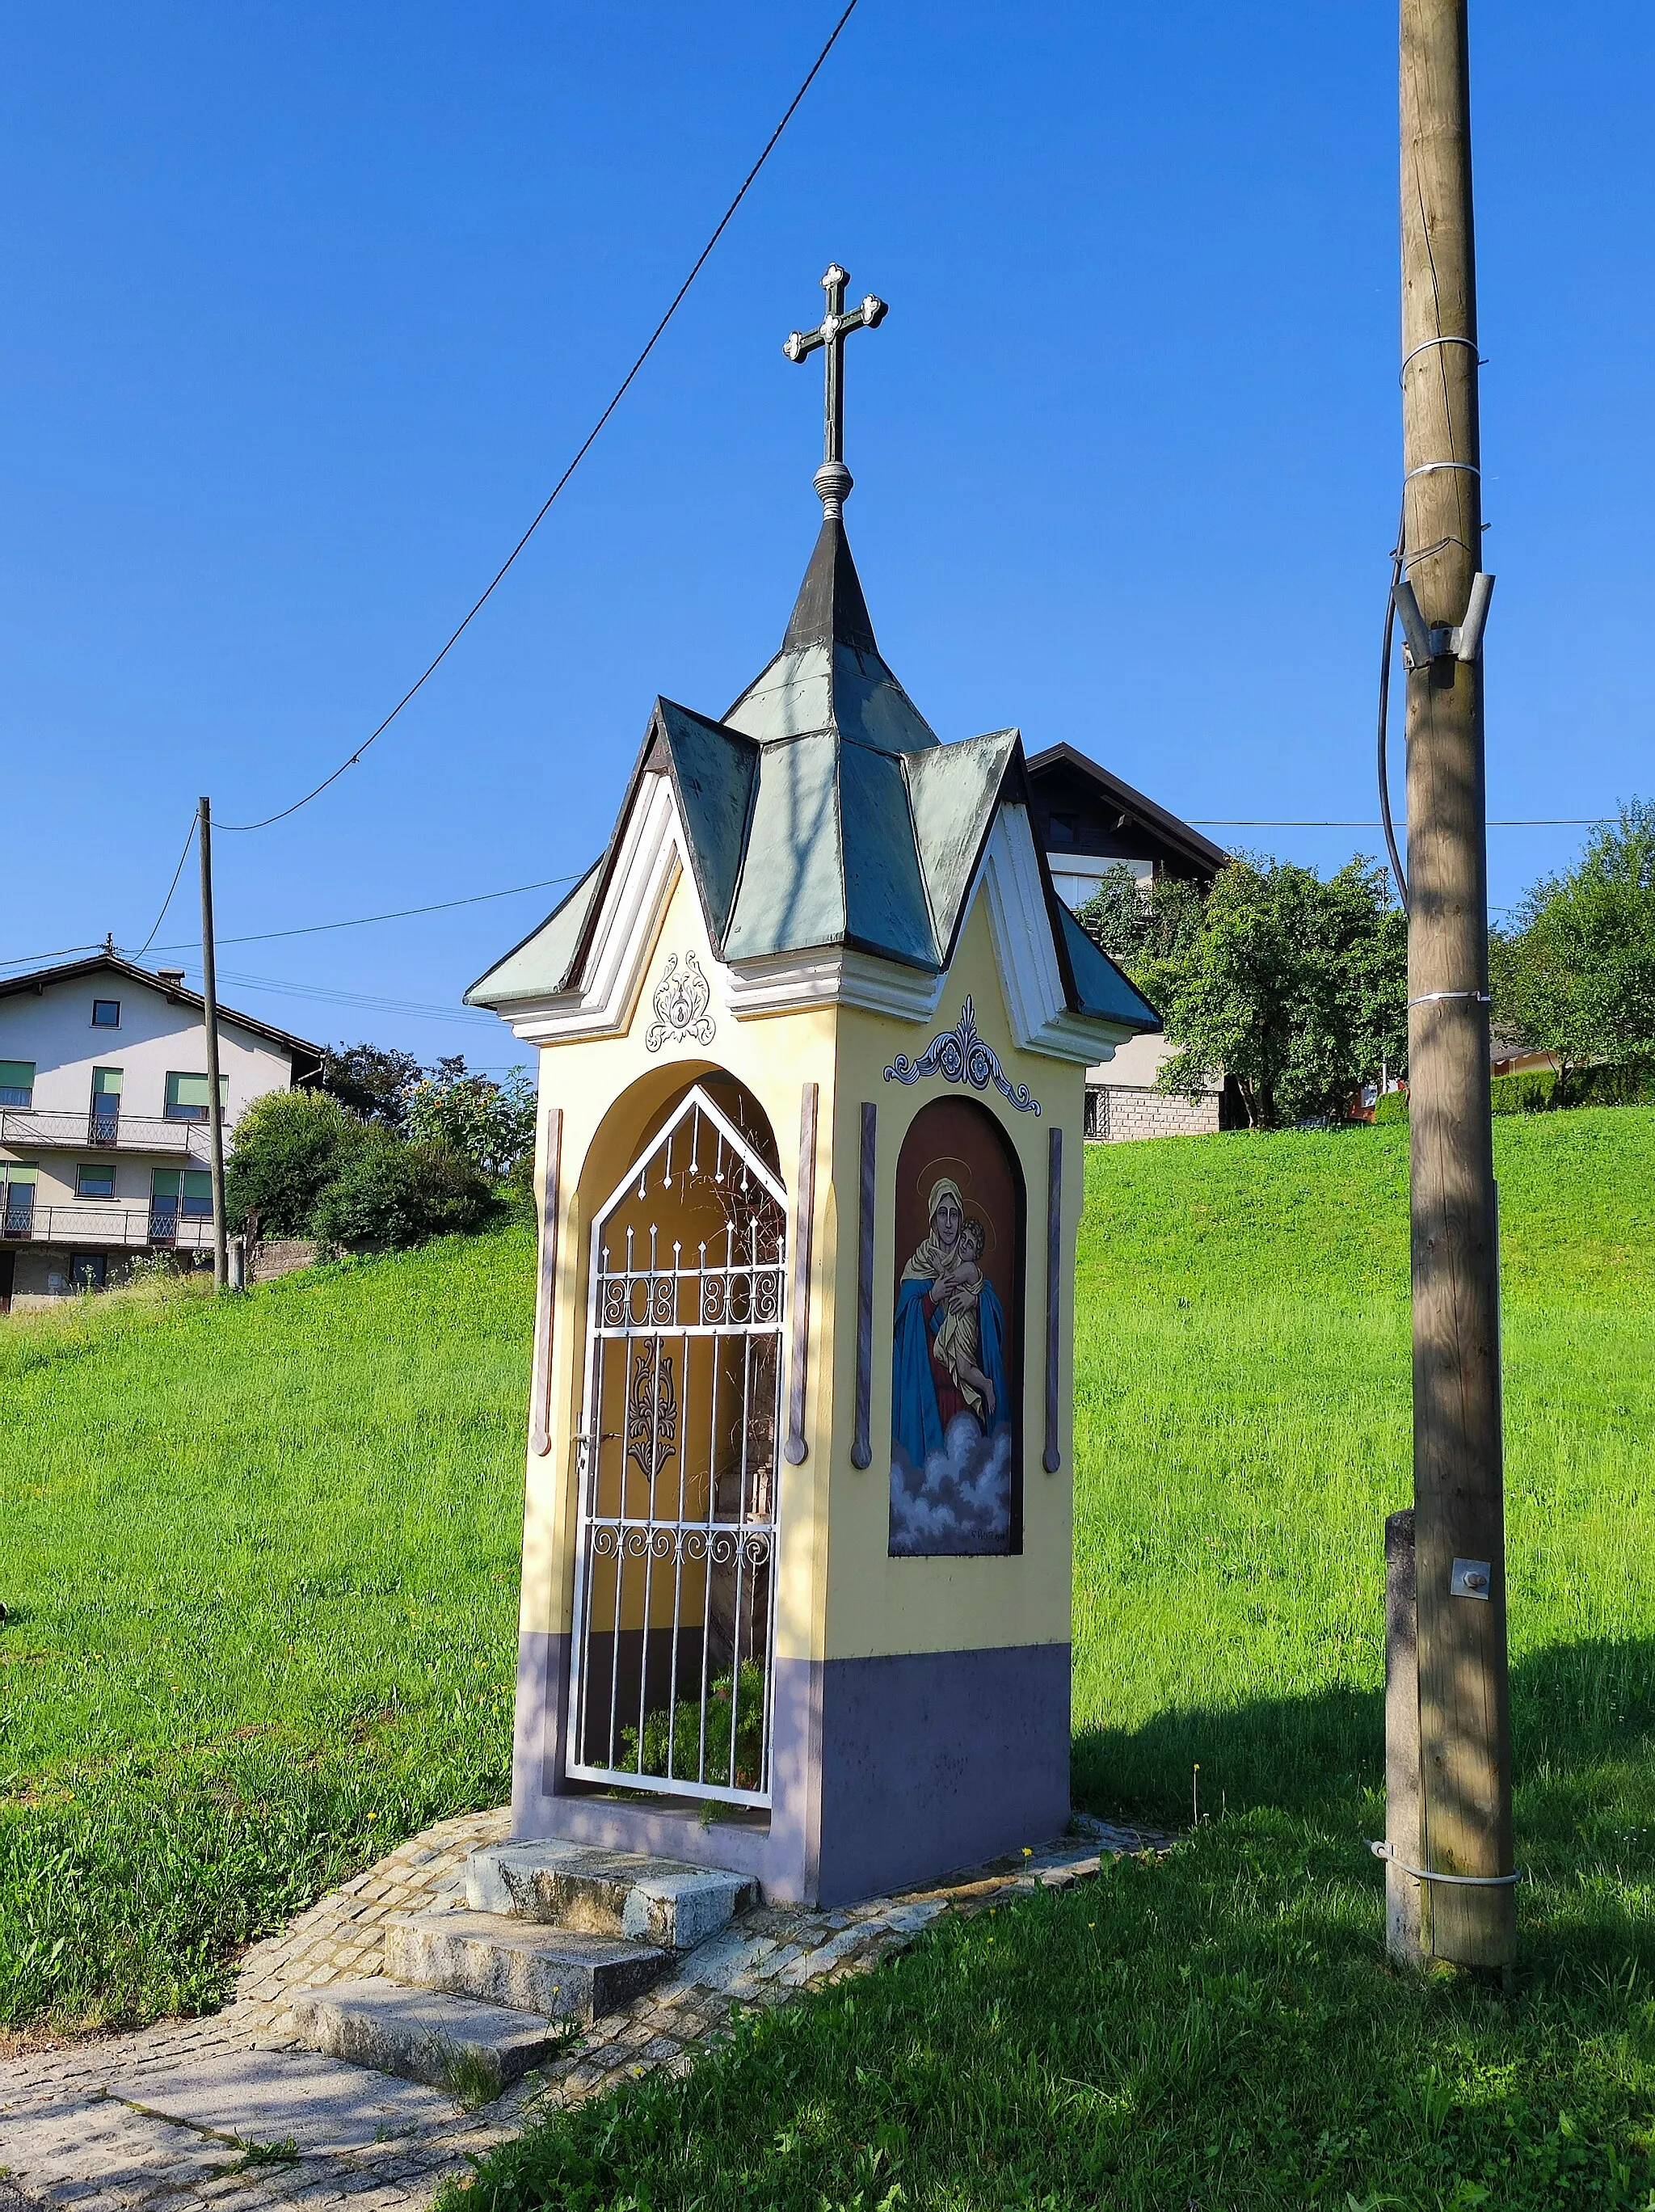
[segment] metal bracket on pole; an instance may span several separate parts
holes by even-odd
[[[1478,662],[1495,577],[1480,571],[1473,578],[1464,618],[1459,625],[1427,625],[1410,581],[1404,575],[1396,586],[1396,608],[1404,632],[1403,659],[1410,670],[1423,667],[1438,659],[1452,657],[1463,663]]]

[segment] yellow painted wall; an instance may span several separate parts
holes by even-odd
[[[979,893],[931,1025],[836,1007],[738,1021],[723,1006],[697,893],[682,872],[665,907],[625,1036],[542,1048],[537,1183],[543,1189],[549,1110],[561,1109],[561,1210],[552,1353],[550,1452],[529,1457],[521,1622],[525,1631],[566,1631],[572,1626],[575,1445],[580,1423],[591,1224],[635,1159],[646,1131],[687,1080],[715,1066],[737,1078],[761,1103],[773,1126],[788,1200],[790,1283],[797,1184],[801,1086],[820,1085],[805,1461],[779,1467],[778,1656],[828,1658],[1067,1642],[1070,1624],[1070,1300],[1081,1192],[1084,1070],[1078,1065],[1017,1049],[1009,1030],[984,894]],[[1021,1164],[1028,1205],[1021,1462],[1023,1553],[1014,1558],[893,1559],[888,1556],[895,1170],[902,1139],[917,1112],[955,1087],[931,1078],[908,1087],[882,1079],[898,1052],[916,1057],[937,1030],[953,1026],[969,991],[979,1026],[1014,1085],[1027,1083],[1043,1111],[1017,1114],[991,1090],[980,1097],[1004,1128]],[[879,1106],[870,1466],[852,1468],[861,1103]],[[1049,1130],[1064,1130],[1061,1471],[1044,1473],[1046,1220]],[[645,1046],[653,994],[669,957],[693,951],[712,984],[715,1036],[704,1047],[672,1040],[653,1054]],[[791,1364],[791,1312],[782,1355]]]
[[[520,1626],[528,1631],[567,1631],[572,1626],[575,1456],[585,1380],[584,1346],[591,1225],[637,1156],[646,1130],[674,1094],[695,1075],[722,1067],[747,1086],[765,1109],[776,1139],[788,1207],[791,1272],[803,1085],[820,1085],[813,1275],[831,1277],[836,1267],[835,1218],[825,1141],[834,1113],[834,1014],[829,1008],[767,1021],[738,1023],[712,998],[716,1034],[706,1047],[670,1040],[652,1054],[644,1041],[653,1018],[652,996],[670,957],[693,951],[710,981],[717,973],[694,883],[682,872],[668,901],[625,1036],[542,1048],[537,1188],[543,1196],[548,1110],[562,1109],[561,1212],[552,1355],[551,1449],[544,1457],[529,1456]],[[821,1329],[832,1307],[813,1297],[806,1460],[796,1468],[783,1462],[779,1477],[779,1573],[776,1648],[779,1656],[805,1657],[820,1651],[825,1582],[826,1454],[816,1431],[822,1413]],[[791,1348],[791,1316],[783,1358]]]
[[[1016,1048],[1008,1024],[984,896],[979,892],[931,1025],[917,1042],[915,1024],[850,1009],[839,1018],[840,1111],[835,1132],[834,1182],[849,1194],[858,1187],[861,1102],[878,1104],[870,1466],[858,1472],[850,1462],[855,1384],[856,1229],[847,1219],[839,1253],[833,1456],[825,1656],[838,1657],[1064,1642],[1070,1637],[1070,1336],[1061,1330],[1060,1434],[1064,1465],[1056,1475],[1045,1474],[1046,1237],[1049,1129],[1064,1129],[1064,1312],[1066,1320],[1080,1204],[1083,1067]],[[952,1092],[981,1100],[1009,1138],[1022,1170],[1028,1211],[1023,1329],[1022,1553],[1015,1557],[895,1559],[888,1556],[896,1171],[902,1141],[913,1119],[931,1100]],[[1013,1087],[1025,1083],[1041,1106],[1040,1115],[1014,1110],[992,1088],[981,1094],[931,1078],[910,1086],[883,1080],[884,1067],[957,1020],[969,993],[979,1031],[995,1051]]]

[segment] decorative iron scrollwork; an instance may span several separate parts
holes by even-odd
[[[708,1565],[714,1569],[730,1570],[740,1560],[745,1572],[756,1572],[772,1565],[774,1552],[774,1529],[772,1524],[717,1524],[676,1528],[670,1525],[596,1521],[590,1524],[590,1555],[596,1559],[649,1560],[656,1565]]]
[[[652,1482],[667,1459],[676,1451],[677,1411],[671,1357],[657,1349],[640,1352],[635,1358],[627,1415],[627,1453]]]
[[[711,1042],[715,1032],[714,1022],[706,1011],[711,996],[710,987],[693,950],[685,954],[681,972],[677,955],[672,954],[652,999],[657,1018],[646,1033],[645,1042],[647,1051],[656,1053],[670,1039],[688,1039],[704,1045]]]
[[[916,1061],[901,1054],[884,1071],[884,1079],[910,1085],[925,1077],[939,1073],[947,1082],[966,1084],[981,1092],[991,1084],[1016,1110],[1040,1115],[1041,1108],[1025,1085],[1014,1086],[1007,1078],[995,1052],[977,1032],[972,996],[967,994],[957,1025],[934,1037]]]

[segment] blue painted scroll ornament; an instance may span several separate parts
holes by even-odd
[[[972,997],[967,994],[956,1026],[935,1036],[915,1061],[901,1053],[884,1071],[884,1079],[908,1085],[937,1073],[948,1082],[966,1084],[981,1092],[991,1084],[1015,1109],[1040,1115],[1042,1109],[1026,1085],[1013,1085],[1006,1077],[995,1052],[977,1032]]]

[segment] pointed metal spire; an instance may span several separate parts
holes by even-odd
[[[783,347],[788,359],[801,364],[816,349],[825,350],[824,459],[813,481],[828,520],[838,520],[854,481],[843,460],[844,347],[846,337],[856,329],[877,327],[888,312],[887,303],[870,293],[857,308],[846,313],[844,305],[850,273],[836,263],[830,264],[821,281],[827,295],[827,309],[821,325],[810,332],[792,331]]]

